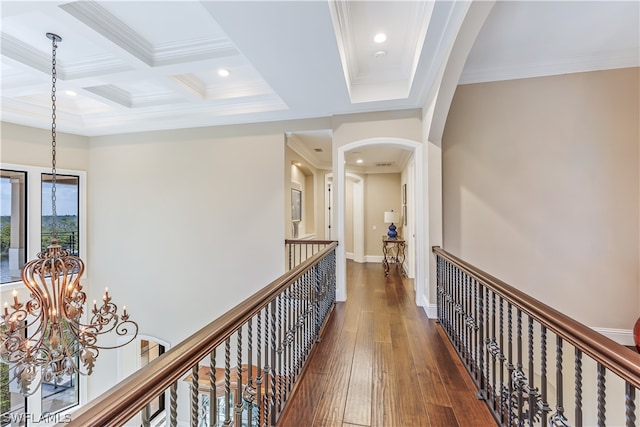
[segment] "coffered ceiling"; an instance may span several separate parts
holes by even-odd
[[[450,49],[467,3],[459,1],[189,1],[1,1],[1,114],[4,121],[48,129],[51,119],[51,41],[44,36],[48,32],[58,33],[63,39],[57,51],[57,124],[60,131],[90,136],[133,132],[329,116],[348,113],[421,108]],[[476,41],[463,72],[461,82],[468,83],[640,65],[640,13],[637,1],[497,1]],[[290,135],[306,144],[310,154],[315,152],[310,134]],[[405,153],[387,154],[401,163]],[[382,32],[387,38],[378,44],[373,37]],[[330,131],[319,130],[330,141]],[[316,158],[317,163],[326,165],[326,159]]]

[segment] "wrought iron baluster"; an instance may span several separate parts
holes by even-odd
[[[281,294],[276,298],[277,304],[277,348],[276,352],[277,356],[276,371],[276,375],[275,380],[277,381],[276,394],[276,402],[275,411],[276,417],[281,411],[283,383],[283,377],[284,373],[283,366],[283,354],[281,344],[283,341],[283,331],[282,308],[282,301],[283,295]]]
[[[516,332],[517,336],[516,338],[517,342],[517,354],[516,377],[512,378],[517,383],[515,384],[517,395],[518,425],[522,426],[524,423],[524,412],[523,408],[524,404],[523,385],[524,387],[523,378],[523,374],[522,370],[523,366],[522,359],[523,354],[522,335],[522,311],[517,308],[516,314],[517,328]]]
[[[178,384],[177,381],[171,384],[170,391],[170,427],[177,427],[177,386]]]
[[[243,393],[242,389],[243,385],[242,380],[242,348],[243,344],[242,331],[242,325],[236,332],[236,394],[234,400],[235,425],[242,425],[242,411],[243,407],[242,402],[242,397]]]
[[[473,374],[477,387],[481,388],[480,376],[481,378],[481,368],[482,364],[480,358],[480,348],[481,342],[479,338],[481,326],[480,309],[479,311],[478,282],[474,278],[472,281],[473,285],[473,307],[475,323],[474,327],[473,346],[472,355],[473,353]]]
[[[605,378],[606,368],[602,364],[598,362],[597,367],[597,421],[598,427],[606,426],[606,376]]]
[[[225,356],[224,379],[224,387],[225,391],[224,400],[225,418],[223,426],[228,426],[232,425],[231,410],[231,403],[232,405],[231,397],[230,374],[231,366],[230,368],[231,359],[230,352],[231,338],[227,338],[225,342]]]
[[[541,425],[547,425],[547,418],[550,411],[550,407],[548,403],[547,387],[548,383],[547,372],[547,328],[543,325],[541,325],[541,339],[540,343],[541,347],[541,399],[540,403],[541,419]]]
[[[497,375],[497,358],[500,349],[498,348],[496,338],[496,323],[497,319],[496,312],[496,294],[491,291],[492,312],[490,320],[491,320],[491,337],[490,342],[491,346],[491,371],[492,383],[490,396],[491,398],[492,408],[494,412],[497,410],[497,395],[496,391]]]
[[[582,351],[575,347],[575,427],[582,427],[583,420],[582,405]]]
[[[527,315],[528,319],[528,377],[527,379],[528,383],[526,389],[528,400],[528,419],[530,427],[532,427],[537,416],[538,406],[537,401],[538,395],[538,391],[534,384],[535,373],[534,372],[534,339],[533,318]]]
[[[625,422],[626,427],[636,427],[636,406],[635,402],[636,398],[636,391],[635,387],[628,382],[625,381]]]
[[[243,399],[246,404],[247,409],[248,427],[252,427],[253,417],[252,417],[255,400],[256,390],[254,385],[253,370],[253,318],[250,318],[247,323],[247,370],[248,368],[247,377],[247,383],[245,386],[243,393]]]
[[[551,418],[550,423],[551,426],[568,426],[568,421],[564,415],[563,396],[563,341],[560,336],[556,336],[556,411]]]
[[[501,422],[505,422],[505,411],[506,405],[505,398],[506,388],[504,382],[505,363],[504,346],[504,304],[505,302],[501,296],[499,299],[499,337],[500,359],[500,373],[499,377],[500,385],[500,397],[499,402],[500,408],[499,412],[500,416],[499,418]]]
[[[455,303],[456,317],[457,345],[458,353],[463,353],[463,336],[464,324],[463,320],[462,299],[462,293],[461,295],[463,277],[463,273],[458,267],[455,285]]]
[[[441,324],[443,321],[443,297],[442,299],[443,291],[444,261],[442,257],[438,256],[437,259],[437,303],[438,320]]]
[[[479,399],[486,399],[486,385],[484,377],[483,379],[484,359],[484,322],[485,318],[484,307],[484,295],[485,289],[483,285],[478,284],[479,289],[478,308],[479,314],[478,316],[479,322],[478,326],[479,332],[478,340],[476,344],[478,353],[478,386],[479,390],[477,394]]]
[[[217,400],[216,377],[216,349],[213,349],[210,354],[209,375],[209,426],[213,427],[217,426],[218,417],[217,410]]]
[[[275,425],[277,420],[276,401],[276,383],[277,379],[276,362],[277,364],[276,357],[277,348],[276,339],[276,319],[277,303],[275,298],[270,305],[270,356],[269,379],[271,388],[270,393],[270,404],[269,413],[271,425]]]
[[[464,302],[464,346],[463,344],[464,352],[464,362],[468,368],[471,364],[471,359],[470,351],[471,341],[470,336],[472,333],[472,329],[473,325],[469,321],[474,319],[471,314],[471,303],[470,288],[470,278],[468,274],[465,274],[463,286],[464,286],[463,298]]]
[[[261,418],[263,426],[267,426],[270,419],[270,382],[269,384],[270,374],[269,359],[270,355],[269,336],[270,338],[269,329],[270,319],[269,310],[269,306],[265,307],[263,312],[264,318],[264,337],[263,348],[265,349],[264,356],[264,363],[262,371],[262,377],[261,381],[265,385],[260,387],[261,393],[263,392],[261,403]]]
[[[198,426],[199,404],[199,382],[198,384],[199,376],[199,366],[197,363],[192,369],[192,380],[190,393],[191,397],[190,414],[191,418],[191,426]]]
[[[513,386],[513,381],[511,381],[515,368],[513,361],[513,325],[512,306],[509,301],[507,308],[508,322],[508,379],[509,377],[508,386],[507,403],[508,425],[512,425],[514,421],[513,395],[514,391]]]

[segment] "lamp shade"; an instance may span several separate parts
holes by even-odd
[[[398,221],[396,213],[393,211],[385,211],[384,214],[384,223],[393,223]]]

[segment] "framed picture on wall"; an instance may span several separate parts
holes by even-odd
[[[402,204],[405,205],[407,204],[407,185],[406,183],[402,185]]]
[[[291,217],[292,221],[297,222],[301,222],[301,200],[302,194],[301,190],[291,189]]]
[[[407,206],[406,204],[402,206],[402,210],[403,224],[405,226],[407,226]]]

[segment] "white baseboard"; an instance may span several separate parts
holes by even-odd
[[[426,314],[429,319],[437,319],[437,305],[435,304],[431,304],[424,306],[423,304],[423,308]]]
[[[383,256],[371,255],[366,255],[365,258],[365,262],[370,263],[382,263],[383,259]]]
[[[622,345],[629,346],[634,346],[633,331],[631,330],[605,328],[604,328],[591,327],[591,329],[605,336]]]

